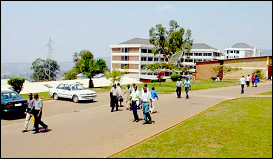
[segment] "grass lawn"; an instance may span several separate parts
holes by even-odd
[[[261,93],[261,95],[272,95],[272,91],[269,92]]]
[[[48,92],[39,92],[38,94],[41,99],[45,99],[52,98]],[[20,94],[21,96],[27,99],[29,98],[28,95],[29,94]],[[34,94],[33,92],[33,98],[34,96],[35,92]]]
[[[226,87],[230,86],[239,85],[238,81],[214,81],[210,80],[206,81],[205,80],[199,81],[200,80],[192,82],[192,85],[191,90],[195,90],[213,88],[222,87]],[[175,92],[176,86],[176,82],[162,82],[161,84],[157,82],[155,83],[147,83],[147,84],[150,89],[153,87],[155,87],[156,92],[159,93],[168,93]],[[103,86],[105,87],[88,88],[88,89],[96,91],[98,93],[103,92],[110,91],[111,87],[112,86]],[[42,99],[52,98],[49,94],[48,92],[39,92],[39,97]],[[141,88],[144,86],[144,82],[143,84],[135,84],[139,87],[137,88]],[[28,98],[28,94],[21,94],[23,97],[27,99]],[[121,86],[123,91],[125,90],[127,85],[123,85]],[[132,86],[132,85],[133,84],[129,85]]]
[[[226,101],[219,104],[205,112],[185,121],[178,126],[149,140],[122,153],[113,157],[124,158],[272,158],[272,97],[250,97]]]
[[[218,81],[206,80],[198,81],[200,80],[192,82],[191,80],[192,86],[192,90],[206,89],[210,88],[225,87],[230,86],[239,85],[238,81]],[[164,93],[175,92],[176,86],[176,82],[162,82],[161,84],[157,82],[153,83],[147,83],[148,88],[156,87],[155,88],[156,92],[160,93]],[[106,87],[94,88],[90,89],[96,91],[96,89],[100,91],[110,91],[111,87],[112,86],[108,86]],[[137,88],[142,88],[144,85],[144,83],[140,84],[135,84],[139,87]],[[123,85],[121,86],[122,90],[125,90],[127,85]],[[129,85],[132,86],[132,85],[133,84]]]

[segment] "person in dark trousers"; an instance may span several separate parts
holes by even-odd
[[[134,86],[134,91],[132,91],[131,95],[130,93],[130,98],[132,102],[131,108],[133,112],[134,120],[134,122],[138,122],[139,120],[139,118],[137,112],[137,101],[141,100],[140,99],[140,93],[137,89],[137,86]]]
[[[250,75],[249,74],[246,78],[246,84],[248,88],[249,86],[251,77],[250,79]]]
[[[254,76],[253,74],[251,79],[252,83],[252,87],[254,87],[255,74]]]
[[[244,76],[242,76],[239,81],[241,85],[241,94],[245,93],[244,92],[244,86],[246,82],[245,83],[246,79],[245,80]]]
[[[181,88],[183,85],[183,83],[179,77],[176,83],[176,87],[177,97],[180,98],[181,96]]]
[[[254,79],[254,87],[257,87],[257,83],[260,81],[258,75],[256,75]]]
[[[190,87],[191,89],[191,84],[189,80],[188,81],[188,77],[184,83],[185,90],[186,94],[186,99],[190,98],[189,97],[188,93],[189,89]]]
[[[39,130],[39,125],[41,125],[44,129],[44,131],[48,131],[47,129],[48,127],[49,126],[43,123],[45,122],[41,121],[42,113],[43,104],[41,99],[39,97],[37,93],[34,96],[34,110],[33,114],[35,119],[35,125],[34,123],[35,130],[34,134],[41,132]]]
[[[152,119],[149,112],[149,108],[150,104],[152,101],[151,93],[148,90],[147,92],[147,87],[144,87],[143,90],[141,97],[141,101],[143,112],[144,120],[143,124],[150,124],[152,123]]]
[[[114,112],[114,108],[116,107],[116,111],[118,111],[118,101],[119,91],[117,87],[116,88],[116,84],[115,83],[111,89],[110,93],[112,94],[111,97],[111,112]]]

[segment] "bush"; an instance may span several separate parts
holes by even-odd
[[[183,76],[181,74],[172,74],[171,77],[172,81],[177,81],[179,77],[180,78]]]
[[[8,84],[12,86],[13,90],[17,92],[19,94],[21,91],[23,87],[23,82],[24,84],[25,80],[26,79],[22,78],[14,77],[16,78],[11,78],[8,80]]]

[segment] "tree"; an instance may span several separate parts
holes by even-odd
[[[254,71],[253,69],[252,75],[256,75],[261,79],[265,78],[264,77],[264,74],[262,73],[262,69],[255,69]]]
[[[151,70],[151,71],[159,73],[159,72],[166,71],[171,71],[173,72],[177,71],[186,72],[188,73],[191,68],[190,66],[184,67],[185,66],[176,65],[168,63],[155,63],[153,64],[149,64],[143,67],[142,70],[147,69]]]
[[[184,28],[180,27],[175,20],[171,20],[169,24],[170,28],[169,31],[166,31],[166,28],[161,25],[163,24],[157,24],[154,29],[154,27],[152,27],[149,31],[150,38],[149,40],[154,46],[153,53],[158,54],[162,54],[165,58],[169,60],[172,55],[178,52],[190,52],[193,41],[191,38],[191,30],[188,30],[185,32]]]
[[[12,86],[13,90],[17,92],[19,94],[21,91],[23,87],[23,82],[24,84],[25,80],[26,79],[22,78],[14,77],[16,78],[11,78],[8,80],[8,84]]]
[[[75,68],[73,68],[73,69],[69,71],[64,73],[65,80],[73,80],[77,78],[76,74],[77,75],[78,74]]]
[[[72,78],[76,77],[74,75],[74,73],[82,73],[87,76],[88,79],[89,77],[89,88],[94,88],[92,79],[96,74],[101,73],[105,73],[106,70],[108,70],[105,60],[101,59],[94,60],[94,57],[92,53],[88,50],[83,50],[79,53],[75,52],[73,55],[73,61],[75,62],[75,66],[71,72],[67,72],[66,74],[66,78],[72,77]]]
[[[117,70],[114,69],[112,72],[106,75],[106,79],[112,78],[111,79],[112,84],[113,84],[117,81],[120,82],[121,78],[126,72],[121,71]]]
[[[31,69],[35,70],[34,71],[33,75],[30,77],[35,81],[47,81],[56,80],[57,71],[61,70],[60,69],[60,66],[58,64],[55,60],[47,59],[46,60],[39,58],[37,58],[32,64]]]
[[[234,67],[223,65],[216,65],[211,67],[219,76],[220,80],[222,80],[224,73],[227,74],[225,73],[229,73],[237,71],[242,70],[242,68]]]

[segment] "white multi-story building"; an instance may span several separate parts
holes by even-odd
[[[263,53],[256,48],[257,47],[252,47],[248,45],[245,43],[238,43],[228,48],[226,48],[224,49],[225,59],[232,59],[241,58],[256,57],[260,57],[262,54]]]
[[[150,43],[148,39],[135,38],[124,42],[117,45],[110,45],[111,51],[111,71],[114,69],[127,72],[127,74],[148,74],[146,73],[148,72],[141,69],[141,68],[149,64],[153,64],[164,60],[162,55],[154,55],[152,52],[154,45]],[[128,67],[124,70],[124,66]]]
[[[164,62],[163,55],[156,54],[155,56],[152,52],[154,45],[150,43],[148,39],[135,38],[128,41],[121,43],[117,45],[110,45],[111,51],[111,70],[115,69],[118,70],[123,70],[124,66],[128,66],[125,70],[128,74],[135,74],[152,75],[152,72],[147,71],[142,69],[145,65],[152,64],[159,62]],[[182,58],[181,63],[184,66],[190,66],[194,67],[196,62],[205,61],[212,61],[220,59],[224,59],[224,57],[220,51],[203,43],[196,43],[192,45],[192,48],[189,54],[187,54]],[[190,72],[194,72],[193,68]]]
[[[221,50],[219,50],[208,45],[203,43],[193,43],[192,47],[189,53],[185,53],[185,55],[181,61],[181,64],[184,66],[192,66],[194,67],[196,62],[209,61],[214,61],[224,59],[224,57],[220,51]]]

